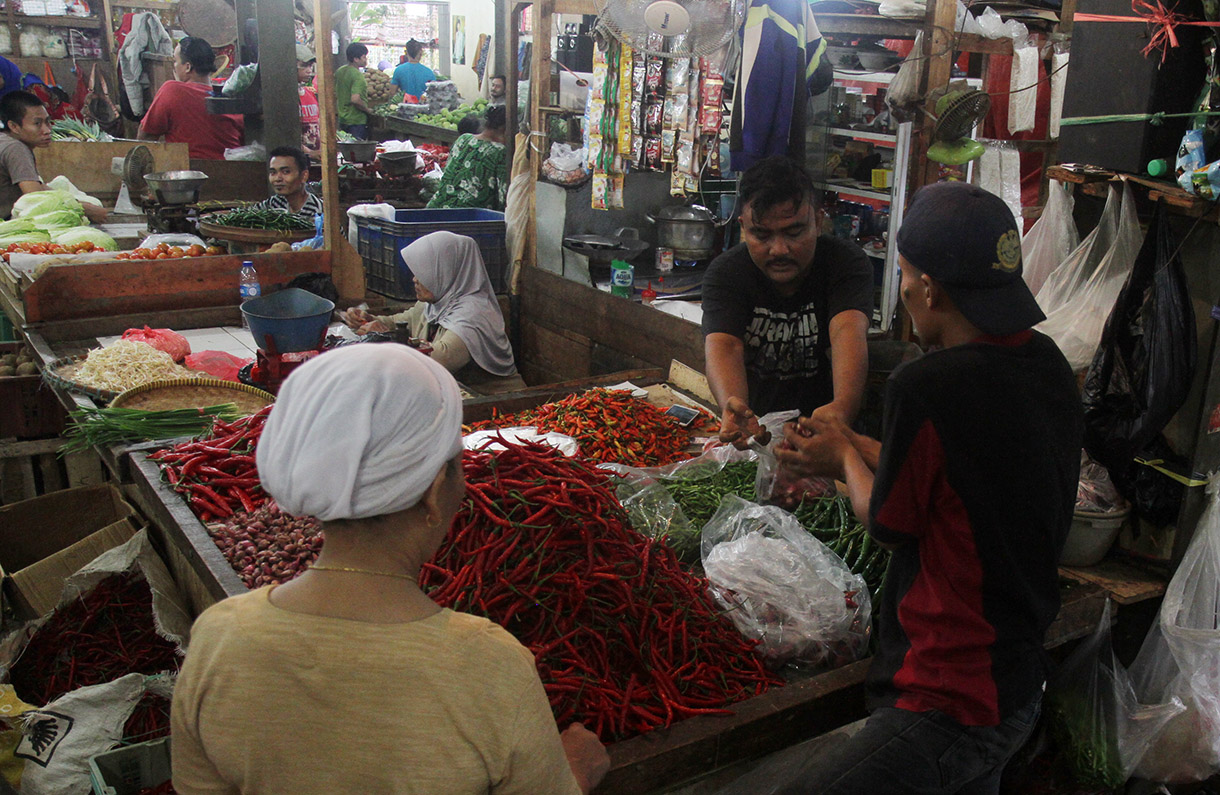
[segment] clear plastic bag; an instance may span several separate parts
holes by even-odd
[[[201,238],[193,234],[179,233],[166,233],[164,234],[153,234],[148,236],[139,244],[138,248],[155,248],[163,243],[170,246],[187,247],[194,245],[206,246],[206,242]]]
[[[729,494],[703,530],[701,556],[712,594],[744,636],[760,641],[760,651],[772,665],[792,663],[832,669],[859,659],[866,653],[871,629],[871,602],[863,579],[851,573],[841,559],[804,529],[790,513],[773,506],[760,506]]]
[[[919,114],[918,108],[922,100],[920,89],[920,76],[923,63],[923,31],[918,31],[911,52],[907,55],[891,83],[886,96],[886,103],[894,117],[900,121],[910,121]]]
[[[226,148],[224,152],[224,159],[227,161],[244,161],[265,162],[267,159],[267,151],[265,145],[255,144],[232,148]]]
[[[1077,251],[1087,248],[1080,257],[1075,251],[1049,278],[1038,295],[1038,301],[1048,318],[1036,327],[1056,342],[1074,370],[1086,369],[1092,361],[1100,342],[1105,323],[1131,271],[1143,239],[1135,204],[1129,187],[1124,185],[1120,207],[1117,211],[1113,239],[1104,254],[1098,258],[1100,235],[1097,239],[1091,234]],[[1103,213],[1104,224],[1114,202],[1111,196]]]
[[[1111,641],[1111,608],[1107,599],[1099,624],[1091,637],[1082,642],[1057,671],[1047,690],[1047,709],[1052,733],[1077,782],[1087,787],[1114,789],[1122,787],[1151,745],[1156,733],[1185,708],[1178,699],[1145,707],[1138,701],[1128,673],[1115,658]]]
[[[1048,187],[1048,199],[1041,216],[1022,240],[1023,277],[1031,292],[1036,295],[1048,277],[1080,244],[1080,236],[1073,217],[1074,202],[1072,187],[1052,180]]]
[[[1082,450],[1080,472],[1075,510],[1108,513],[1121,511],[1128,508],[1128,504],[1114,484],[1107,469],[1091,459],[1086,451]]]
[[[1136,694],[1145,702],[1166,702],[1177,697],[1186,708],[1163,727],[1134,772],[1141,778],[1175,783],[1200,781],[1220,771],[1220,578],[1220,490],[1215,482],[1207,487],[1211,502],[1198,523],[1193,539],[1168,586],[1159,615],[1130,669]]]
[[[795,476],[780,465],[774,452],[785,443],[783,436],[784,426],[798,418],[799,411],[784,411],[767,414],[758,421],[772,436],[764,452],[759,450],[759,465],[755,488],[757,499],[761,502],[775,504],[787,510],[794,510],[803,499],[830,496],[836,493],[836,486],[832,478],[804,478]]]

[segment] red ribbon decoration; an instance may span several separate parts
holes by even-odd
[[[1160,49],[1162,53],[1161,61],[1165,61],[1169,48],[1179,46],[1175,28],[1180,25],[1211,27],[1220,27],[1220,22],[1214,22],[1190,20],[1173,10],[1168,9],[1158,0],[1132,0],[1132,11],[1138,16],[1132,17],[1114,15],[1079,13],[1074,16],[1075,21],[1104,22],[1144,22],[1153,27],[1149,42],[1141,52],[1147,57],[1154,49]]]

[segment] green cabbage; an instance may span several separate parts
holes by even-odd
[[[53,210],[26,217],[36,228],[49,232],[65,230],[88,224],[80,210],[65,209]]]
[[[12,234],[4,237],[0,237],[0,249],[5,248],[11,244],[20,243],[29,243],[50,242],[50,235],[44,231],[37,230],[28,232]]]
[[[37,231],[37,227],[32,222],[27,219],[16,219],[14,220],[0,222],[0,237],[5,237],[30,232]]]
[[[43,190],[24,194],[14,202],[12,216],[15,219],[62,210],[72,210],[79,214],[83,212],[80,202],[67,192],[59,190]]]
[[[119,251],[118,245],[112,237],[98,229],[91,227],[75,227],[52,235],[52,242],[66,247],[87,241],[91,242],[97,247],[107,251]]]

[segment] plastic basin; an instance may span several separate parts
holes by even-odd
[[[257,345],[268,352],[285,353],[318,349],[322,341],[334,307],[334,303],[300,288],[287,288],[271,294],[250,299],[240,305]]]
[[[1102,560],[1113,544],[1129,514],[1128,510],[1106,513],[1077,510],[1075,514],[1061,555],[1060,564],[1066,566],[1082,567],[1095,565]]]

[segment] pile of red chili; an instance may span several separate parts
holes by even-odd
[[[504,452],[465,452],[464,461],[468,497],[440,550],[421,572],[420,584],[440,605],[488,617],[506,628],[532,651],[559,725],[581,720],[604,741],[617,741],[698,714],[729,714],[726,707],[782,683],[764,667],[752,646],[716,608],[707,595],[706,582],[682,570],[669,547],[633,532],[603,472],[540,444],[509,445]]]
[[[174,644],[156,633],[151,591],[141,575],[134,573],[114,574],[102,580],[88,593],[56,610],[46,622],[37,628],[9,672],[9,679],[19,698],[28,703],[42,706],[75,689],[108,682],[131,673],[154,674],[178,669],[179,663]]]
[[[645,401],[631,397],[630,393],[597,388],[528,410],[506,415],[493,414],[493,419],[471,424],[471,431],[516,426],[533,426],[544,432],[556,432],[568,435],[579,441],[581,456],[599,462],[616,462],[640,467],[662,465],[690,457],[687,448],[691,440],[691,433],[657,407]],[[708,414],[704,421],[712,419]]]
[[[232,423],[216,420],[211,435],[200,440],[188,442],[151,454],[148,458],[160,463],[164,478],[177,491],[182,493],[199,519],[205,522],[230,516],[240,511],[253,513],[268,500],[259,483],[254,455],[256,447],[271,406],[267,406],[255,414]]]

